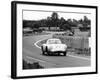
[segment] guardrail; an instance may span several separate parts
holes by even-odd
[[[54,33],[53,38],[59,38],[62,42],[63,43],[67,45],[68,46],[68,50],[69,49],[74,49],[74,53],[79,54],[81,54],[89,56],[91,55],[91,48],[89,46],[89,37],[73,36],[69,36],[63,35],[59,34],[61,35],[55,34]],[[73,50],[71,50],[71,51],[72,51]]]
[[[64,35],[66,36],[62,35],[58,35],[54,34],[53,37],[53,38],[57,38],[61,39],[62,43],[65,43],[68,47],[75,48],[83,48],[81,49],[85,48],[89,48],[89,41],[88,37],[84,37],[76,36],[68,36]]]

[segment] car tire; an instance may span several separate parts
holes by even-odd
[[[66,52],[64,52],[63,55],[66,56]]]
[[[44,54],[45,56],[45,51],[43,49],[43,45],[41,48],[43,56]]]
[[[45,51],[42,51],[42,54],[45,55]]]
[[[46,46],[45,51],[48,56],[49,55],[48,48]]]

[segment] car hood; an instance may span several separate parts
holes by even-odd
[[[67,45],[65,44],[42,44],[49,47],[67,47]]]

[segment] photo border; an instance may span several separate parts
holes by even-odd
[[[31,2],[17,1],[12,1],[11,4],[11,78],[15,79],[30,78],[46,77],[61,76],[75,75],[79,75],[92,74],[97,74],[98,72],[98,44],[97,46],[98,42],[98,31],[97,33],[98,29],[98,7],[96,6],[91,6],[83,5],[79,5],[65,4],[50,3],[45,3],[35,2]],[[95,59],[96,63],[96,71],[95,72],[91,72],[77,73],[73,73],[65,74],[67,73],[63,74],[58,74],[44,75],[30,76],[20,76],[22,77],[17,76],[17,4],[27,4],[42,5],[56,6],[69,7],[73,7],[88,8],[94,8],[96,11],[96,20],[95,18],[96,22],[96,30],[95,28],[96,32],[95,30],[96,34],[96,40],[95,38],[96,44],[95,46],[96,50],[96,61]]]

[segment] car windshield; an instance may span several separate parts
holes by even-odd
[[[49,40],[48,39],[47,44],[61,44],[61,41],[59,40]]]

